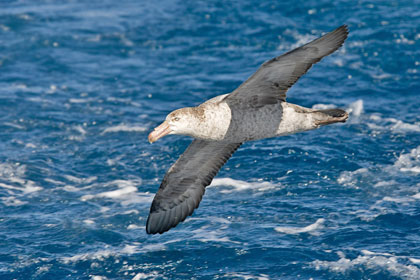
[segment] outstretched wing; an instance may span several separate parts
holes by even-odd
[[[209,185],[219,170],[242,143],[228,143],[212,141],[199,140],[195,139],[176,162],[170,168],[166,174],[152,203],[145,231],[149,234],[164,233],[181,222],[197,208],[205,191],[205,187]]]
[[[256,106],[263,106],[267,104],[272,104],[286,100],[286,92],[299,78],[309,70],[311,66],[336,50],[343,44],[348,34],[347,26],[343,25],[335,30],[313,41],[266,62],[249,78],[234,91],[226,97],[226,101],[236,99],[251,102]]]

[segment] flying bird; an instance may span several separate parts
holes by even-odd
[[[292,85],[316,63],[342,46],[348,35],[348,26],[344,25],[313,41],[263,63],[257,71],[231,93],[217,96],[195,107],[187,107],[176,110],[167,115],[165,121],[153,130],[147,138],[151,144],[166,135],[174,134],[185,135],[195,138],[185,151],[166,173],[152,203],[145,230],[149,234],[164,233],[186,219],[198,207],[206,188],[220,169],[243,142],[267,138],[288,135],[318,128],[325,125],[346,121],[349,115],[342,109],[331,109],[319,110],[303,107],[286,102],[286,92]]]

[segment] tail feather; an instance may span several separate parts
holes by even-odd
[[[344,122],[346,121],[348,117],[348,113],[345,111],[341,109],[324,109],[322,110],[318,110],[314,111],[315,115],[314,116],[316,121],[315,121],[317,125],[325,125],[340,122]]]
[[[335,118],[346,116],[347,112],[341,109],[334,108],[336,109],[330,109],[318,110],[318,112],[321,112]]]

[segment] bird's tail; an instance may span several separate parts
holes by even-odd
[[[322,109],[324,110],[319,110],[313,111],[315,122],[318,125],[326,125],[339,122],[344,122],[346,121],[348,117],[348,113],[345,111],[341,109]]]

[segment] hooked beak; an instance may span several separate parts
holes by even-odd
[[[166,135],[172,132],[169,125],[167,121],[164,121],[162,124],[157,127],[149,134],[148,139],[149,142],[152,143],[156,141]]]

